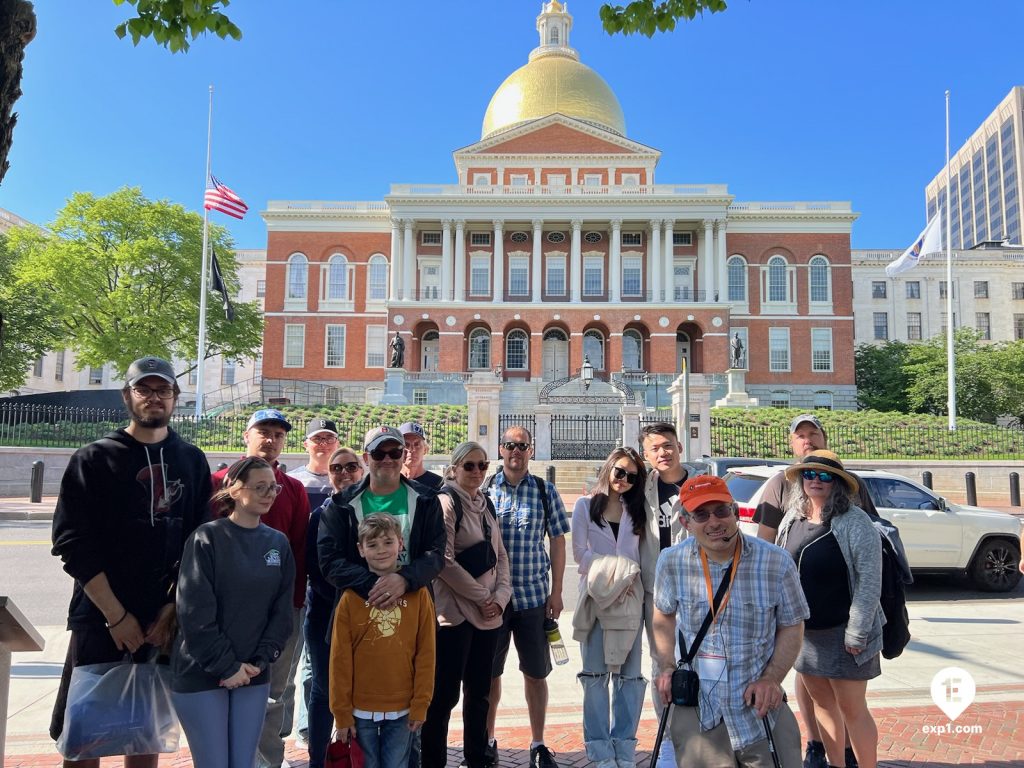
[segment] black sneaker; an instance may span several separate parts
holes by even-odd
[[[492,741],[489,741],[485,747],[483,764],[485,768],[498,768],[499,764],[499,754],[496,740]]]
[[[809,741],[806,746],[803,764],[803,768],[828,768],[828,764],[825,753],[823,743],[819,741]]]
[[[554,761],[553,753],[543,744],[530,749],[530,764],[531,768],[559,768],[558,764]]]
[[[852,749],[852,747],[845,747],[845,768],[859,768],[859,765]]]

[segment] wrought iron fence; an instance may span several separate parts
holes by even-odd
[[[551,458],[557,460],[587,460],[604,459],[622,442],[622,419],[618,416],[592,416],[588,414],[582,416],[553,414],[551,424]]]
[[[499,415],[499,433],[497,437],[499,441],[507,429],[514,426],[521,426],[526,428],[535,441],[536,437],[536,419],[535,414],[529,413],[506,413]]]

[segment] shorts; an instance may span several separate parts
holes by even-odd
[[[506,610],[503,617],[503,622],[498,631],[494,662],[492,669],[492,679],[502,677],[508,652],[513,637],[520,662],[519,669],[525,676],[537,679],[544,679],[550,674],[552,667],[549,647],[544,627],[546,615],[546,605],[519,611]]]
[[[103,626],[89,626],[72,630],[65,662],[48,733],[55,742],[62,733],[68,693],[72,674],[74,667],[92,664],[119,662],[126,657],[127,651],[118,650],[108,629]],[[143,644],[137,652],[131,655],[133,660],[139,664],[148,661],[153,657],[154,649],[151,645]]]

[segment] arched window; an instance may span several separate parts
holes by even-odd
[[[371,301],[382,301],[387,299],[388,283],[388,263],[386,258],[380,254],[374,254],[369,260],[368,285],[367,289],[368,293],[367,298]]]
[[[817,254],[809,261],[809,293],[811,302],[827,303],[831,301],[831,291],[830,266],[827,258]]]
[[[787,264],[785,259],[780,256],[773,256],[768,263],[768,284],[767,289],[769,302],[783,302],[787,301]]]
[[[637,330],[629,329],[623,332],[622,343],[622,364],[624,370],[643,370],[642,345],[642,336]]]
[[[469,342],[469,369],[486,369],[490,368],[490,332],[485,328],[477,328],[470,333]]]
[[[343,254],[335,254],[330,257],[328,264],[327,284],[325,295],[326,300],[344,300],[348,298],[348,262]]]
[[[596,330],[589,330],[584,334],[583,341],[583,349],[584,355],[589,361],[595,370],[600,371],[605,370],[604,338],[601,332]]]
[[[727,279],[728,283],[727,292],[728,301],[733,302],[747,302],[747,280],[746,269],[747,265],[745,259],[737,254],[728,259],[727,266]]]
[[[510,332],[506,338],[506,351],[505,368],[508,370],[524,370],[528,368],[528,337],[525,331],[517,329]]]
[[[770,392],[770,407],[781,408],[788,408],[790,405],[790,395],[788,391],[778,390]]]
[[[288,287],[287,296],[288,299],[304,299],[307,297],[308,275],[308,261],[305,255],[297,253],[291,256],[288,261],[287,276],[287,283]]]
[[[549,34],[549,44],[554,45],[558,45],[560,40],[559,30],[558,27],[551,27]]]

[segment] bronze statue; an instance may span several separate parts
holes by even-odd
[[[734,336],[731,342],[731,347],[732,367],[737,368],[741,367],[744,355],[744,345],[737,331]]]
[[[404,365],[404,356],[405,344],[397,330],[390,344],[392,351],[390,363],[390,368],[402,368]]]

